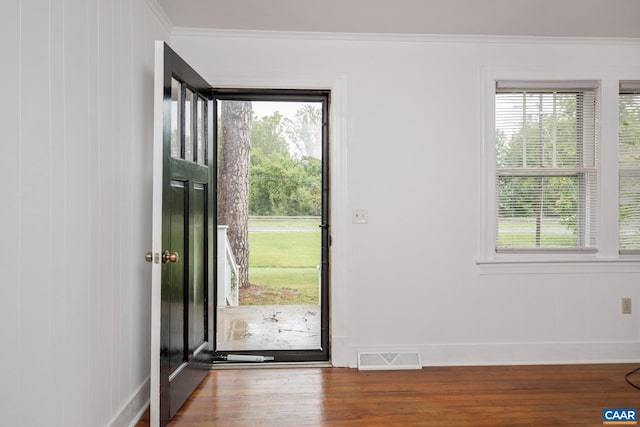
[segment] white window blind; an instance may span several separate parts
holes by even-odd
[[[620,85],[619,106],[619,139],[618,143],[619,183],[619,247],[621,253],[640,253],[640,81],[622,81]]]
[[[587,81],[549,82],[528,81],[524,82],[504,81],[496,84],[496,251],[595,251],[597,244],[598,182],[597,168],[598,162],[597,124],[598,108],[598,82]]]

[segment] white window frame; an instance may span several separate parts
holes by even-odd
[[[619,81],[624,80],[639,80],[630,77],[628,71],[618,72],[611,70],[587,74],[580,69],[546,70],[497,69],[481,68],[480,73],[481,90],[479,110],[482,129],[479,201],[480,208],[477,264],[482,274],[537,273],[577,273],[615,271],[622,271],[620,264],[625,264],[630,271],[637,271],[640,255],[620,255],[618,249],[618,129]],[[599,97],[600,107],[598,120],[599,160],[597,171],[599,178],[598,245],[596,253],[578,251],[573,253],[546,251],[539,253],[496,253],[496,189],[495,106],[496,81],[523,81],[600,81]]]
[[[636,80],[621,80],[620,84],[619,94],[621,97],[623,93],[632,93],[640,95],[640,79]],[[640,176],[640,167],[629,167],[624,169],[620,169],[620,165],[618,162],[619,170],[618,168],[619,180],[619,184],[623,177],[629,178],[630,177],[636,177]],[[624,249],[619,246],[619,252],[621,256],[635,255],[636,256],[640,255],[640,248],[630,249]],[[619,197],[620,199],[620,189],[618,189]],[[620,220],[618,222],[620,225]]]

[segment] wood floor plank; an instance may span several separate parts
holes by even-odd
[[[169,425],[173,427],[190,426],[350,426],[492,426],[560,426],[569,427],[602,426],[602,409],[607,408],[640,408],[640,391],[625,383],[624,375],[638,366],[626,364],[604,364],[600,365],[560,365],[469,367],[430,367],[417,371],[361,371],[343,368],[309,368],[212,370]],[[149,425],[147,414],[136,427]],[[640,373],[631,378],[640,384]]]

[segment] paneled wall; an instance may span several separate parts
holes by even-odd
[[[167,38],[171,27],[153,3],[139,0],[5,0],[0,7],[0,93],[0,128],[3,136],[0,145],[0,281],[0,397],[0,426],[97,426],[129,424],[148,399],[150,323],[150,268],[142,259],[150,244],[153,57],[153,40]]]

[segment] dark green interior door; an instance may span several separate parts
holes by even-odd
[[[215,227],[215,206],[214,201],[215,175],[213,142],[211,129],[213,121],[211,103],[212,89],[198,74],[165,44],[164,49],[163,139],[162,254],[160,325],[160,424],[165,425],[181,406],[206,375],[205,351],[208,343],[207,312],[209,282],[213,280],[214,266],[213,231]]]

